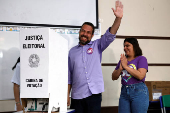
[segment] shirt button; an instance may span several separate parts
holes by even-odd
[[[83,52],[84,52],[84,51],[83,50]]]
[[[89,82],[88,84],[90,84]]]
[[[86,67],[85,68],[86,70]]]
[[[87,77],[87,79],[88,79],[88,78]]]
[[[87,75],[87,72],[86,73]]]

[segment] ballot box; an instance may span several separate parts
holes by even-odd
[[[55,107],[55,108],[60,107],[60,111],[67,111],[67,98],[68,76],[68,41],[65,39],[59,34],[58,34],[53,30],[49,28],[31,28],[29,29],[21,29],[20,32],[20,69],[20,97],[23,98],[45,98],[49,99],[48,107],[48,111],[51,112],[51,109]]]

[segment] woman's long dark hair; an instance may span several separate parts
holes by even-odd
[[[16,64],[12,67],[12,69],[13,71],[16,67],[17,63],[21,62],[20,61],[20,56],[17,60]]]
[[[135,57],[140,56],[142,55],[142,51],[136,38],[126,38],[124,41],[124,43],[127,42],[131,43],[133,45],[133,49],[135,54]]]

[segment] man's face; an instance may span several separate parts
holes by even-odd
[[[94,35],[92,35],[93,28],[91,26],[84,24],[80,30],[79,33],[79,41],[80,45],[85,45],[90,42],[92,38]]]

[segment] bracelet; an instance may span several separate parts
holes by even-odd
[[[16,104],[20,103],[21,102],[16,102]]]

